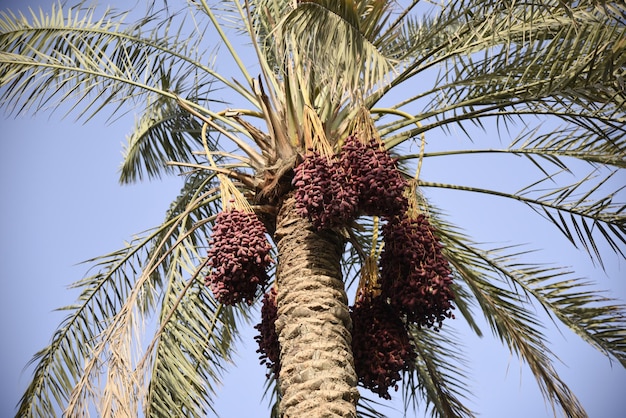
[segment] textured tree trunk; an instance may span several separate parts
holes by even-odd
[[[289,195],[282,204],[278,216],[275,236],[278,248],[277,293],[278,317],[276,327],[281,348],[279,387],[282,396],[280,414],[286,418],[306,418],[328,417],[355,418],[358,393],[351,348],[351,323],[340,265],[343,243],[341,237],[330,231],[314,232],[310,223],[297,215],[293,196]]]

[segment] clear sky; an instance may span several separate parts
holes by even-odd
[[[12,118],[0,114],[0,278],[3,286],[0,301],[0,417],[12,416],[34,368],[25,366],[35,353],[49,343],[54,331],[66,315],[54,309],[74,303],[78,291],[68,289],[68,285],[82,278],[86,271],[86,265],[77,265],[83,260],[118,249],[133,235],[160,223],[169,204],[182,184],[182,179],[174,178],[121,187],[117,181],[123,141],[133,126],[133,114],[109,124],[101,118],[84,125],[75,123],[72,116],[61,121],[62,112]],[[544,222],[527,207],[493,198],[478,198],[462,192],[427,190],[427,195],[478,242],[494,242],[493,247],[518,243],[530,243],[529,248],[542,249],[533,259],[573,267],[579,275],[597,281],[601,289],[611,289],[610,295],[626,301],[625,262],[607,252],[606,272],[594,268],[584,253],[571,248],[555,229]],[[479,339],[466,332],[461,319],[444,324],[461,330],[469,363],[471,389],[475,396],[468,405],[486,418],[519,418],[552,416],[541,395],[528,368],[490,336],[488,328],[484,326],[486,337]],[[550,347],[559,357],[558,371],[581,400],[592,418],[618,418],[626,411],[626,371],[619,365],[587,345],[564,327],[555,328],[547,322]],[[262,400],[265,369],[258,364],[252,324],[243,334],[237,364],[225,378],[216,408],[222,417],[268,417],[267,403]],[[499,163],[479,157],[460,165],[451,159],[424,165],[422,177],[436,181],[496,181],[518,184],[526,174],[511,161]],[[47,10],[52,1],[24,0],[20,1],[0,0],[1,9],[23,10],[29,5],[43,5]],[[445,146],[461,147],[467,139],[460,133],[441,139]],[[388,417],[397,418],[403,414],[388,409]],[[398,393],[394,398],[396,408],[402,404]],[[616,180],[626,184],[624,176]]]

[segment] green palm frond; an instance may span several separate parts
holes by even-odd
[[[283,58],[279,53],[279,48],[273,42],[273,37],[279,34],[274,32],[281,19],[290,9],[291,5],[289,1],[281,0],[259,0],[248,3],[250,9],[249,30],[254,30],[251,34],[256,41],[259,49],[258,53],[261,64],[266,66],[265,72],[267,77],[271,74],[274,69],[280,68]],[[270,68],[272,71],[266,71]],[[275,87],[279,84],[274,84]]]
[[[591,290],[589,281],[567,277],[572,273],[561,268],[525,264],[517,261],[521,253],[496,254],[501,250],[485,251],[465,245],[458,246],[458,242],[452,262],[463,278],[470,287],[493,330],[509,347],[526,361],[539,383],[543,393],[549,400],[558,402],[568,416],[586,416],[575,397],[555,373],[550,362],[551,353],[544,344],[539,320],[524,306],[531,306],[531,300],[537,300],[550,316],[560,321],[587,342],[624,364],[626,343],[626,307],[596,291]],[[507,282],[511,290],[495,285],[498,281]],[[488,279],[482,279],[479,275],[486,275]]]
[[[22,399],[18,416],[56,416],[69,404],[68,414],[86,410],[93,404],[103,415],[132,406],[134,410],[140,406],[129,401],[130,397],[147,389],[141,385],[145,378],[163,369],[187,373],[192,365],[197,373],[193,379],[179,380],[179,388],[187,394],[182,405],[195,412],[201,399],[202,411],[210,407],[210,397],[206,394],[218,380],[223,361],[230,358],[231,342],[236,334],[236,322],[232,310],[223,308],[214,302],[197,276],[204,256],[197,251],[206,246],[206,238],[210,232],[210,222],[217,210],[215,206],[218,189],[212,185],[214,176],[195,175],[171,208],[163,225],[130,243],[123,249],[89,261],[98,269],[97,273],[75,283],[82,291],[78,304],[66,308],[70,313],[55,335],[52,344],[33,358],[38,363],[33,380]],[[163,328],[156,336],[153,346],[157,347],[155,354],[134,352],[140,346],[140,332],[161,298],[162,323],[156,325]],[[151,387],[149,392],[160,396],[150,398],[146,408],[167,408],[173,410],[181,406],[179,398],[174,405],[162,396],[168,388]],[[182,358],[172,357],[174,343],[190,360],[186,369],[181,362]],[[109,376],[102,388],[92,386],[97,376]],[[97,401],[99,392],[102,396],[102,404]],[[180,333],[184,331],[186,338],[182,339]],[[190,274],[194,279],[185,279]],[[190,286],[181,287],[184,282]]]
[[[144,175],[151,177],[159,177],[162,172],[173,172],[173,168],[165,163],[172,161],[194,161],[193,151],[203,148],[199,136],[201,127],[198,121],[192,118],[174,102],[167,98],[160,100],[156,98],[147,108],[142,116],[137,120],[136,125],[132,133],[127,139],[127,144],[124,150],[124,161],[121,167],[120,182],[127,183],[141,180]]]
[[[572,184],[560,185],[553,186],[546,190],[536,186],[554,180],[555,176],[551,175],[515,193],[510,193],[476,187],[431,182],[419,180],[420,187],[435,187],[483,194],[507,198],[524,203],[555,225],[574,246],[581,245],[587,252],[591,256],[602,263],[602,256],[599,251],[594,235],[598,235],[609,244],[616,253],[623,255],[624,235],[626,231],[626,218],[624,214],[625,204],[618,202],[620,189],[614,190],[607,194],[590,198],[593,194],[603,193],[601,187],[614,175],[615,171],[604,174],[592,173]],[[599,180],[594,179],[596,174],[600,176]]]
[[[361,395],[357,403],[357,418],[384,418],[389,416],[383,412],[383,409],[388,406],[382,403],[369,398],[361,394]]]
[[[318,1],[314,2],[302,2],[294,9],[288,13],[277,27],[280,32],[280,38],[285,44],[285,50],[300,57],[296,59],[299,64],[309,68],[308,76],[313,78],[320,91],[328,91],[327,96],[321,96],[311,104],[321,106],[325,98],[343,99],[345,94],[353,95],[358,92],[363,93],[389,81],[389,74],[392,68],[391,60],[382,53],[374,43],[376,22],[370,22],[358,15],[358,10],[352,1]]]
[[[624,213],[626,206],[618,200],[624,186],[614,189],[609,194],[604,195],[602,187],[616,176],[617,171],[612,171],[605,173],[595,171],[575,182],[564,186],[537,188],[545,183],[552,180],[555,176],[549,176],[517,192],[517,196],[526,199],[530,197],[541,206],[541,211],[566,237],[575,247],[579,242],[586,251],[602,263],[602,258],[594,236],[599,234],[610,246],[616,254],[624,255],[623,247],[626,243],[626,217]],[[538,210],[533,202],[530,206]],[[571,225],[572,232],[567,225]]]
[[[450,417],[471,417],[475,416],[473,412],[465,406],[464,402],[471,397],[467,380],[466,358],[462,351],[463,345],[453,334],[447,325],[437,332],[430,329],[419,329],[413,326],[411,333],[417,354],[415,370],[408,372],[403,381],[403,396],[405,404],[405,412],[411,407],[416,412],[422,400],[425,402],[425,411],[431,410],[431,416]]]
[[[601,134],[593,132],[580,132],[576,126],[559,126],[545,133],[538,128],[522,131],[511,143],[508,148],[469,148],[463,149],[425,152],[423,158],[459,155],[484,154],[509,154],[522,156],[528,159],[548,177],[550,171],[548,166],[556,167],[562,170],[569,171],[567,158],[619,168],[626,168],[626,128],[617,126],[611,131],[606,130]],[[399,160],[415,159],[419,158],[419,154],[405,154],[399,156]],[[610,141],[603,141],[599,136],[610,137]]]
[[[61,309],[71,312],[56,332],[50,345],[35,356],[31,362],[38,362],[34,377],[21,401],[18,416],[57,416],[69,399],[72,389],[81,376],[84,359],[90,358],[92,349],[101,333],[105,331],[110,319],[116,315],[134,287],[134,272],[139,269],[144,258],[146,249],[153,245],[161,231],[154,231],[146,237],[131,243],[122,249],[87,262],[94,262],[98,272],[75,283],[74,287],[83,289],[77,303]],[[157,295],[156,286],[145,285],[143,297],[138,304],[144,309],[155,304]]]
[[[520,136],[509,145],[510,152],[530,157],[535,156],[544,158],[564,169],[567,169],[561,157],[569,157],[589,162],[622,168],[626,168],[626,126],[617,124],[602,130],[590,126],[587,132],[581,132],[575,125],[583,121],[572,117],[573,126],[558,127],[551,132],[533,134],[533,132]]]
[[[150,383],[145,403],[146,416],[162,416],[182,414],[183,416],[196,417],[206,416],[212,409],[212,400],[215,394],[214,384],[220,382],[221,373],[229,361],[238,323],[234,309],[217,303],[204,283],[203,278],[198,275],[202,270],[200,265],[189,279],[185,279],[186,270],[197,264],[197,260],[187,260],[185,264],[175,268],[171,268],[161,308],[160,328],[151,341],[156,344],[153,353],[147,352],[144,356],[146,361],[144,378]],[[181,252],[175,259],[180,262],[187,257]],[[141,364],[138,370],[142,370]]]
[[[247,67],[227,33],[225,26],[229,26],[233,27],[241,32],[245,32],[252,29],[241,22],[247,21],[241,0],[235,0],[229,4],[225,2],[219,2],[210,6],[207,0],[200,0],[197,2],[189,2],[190,7],[196,7],[200,10],[208,17],[220,40],[225,45],[229,55],[235,62],[239,71],[246,81],[251,83],[252,77],[248,71]],[[243,87],[238,82],[229,82],[220,77],[220,79],[227,86],[238,92],[253,104],[255,101],[254,97],[250,90]],[[225,14],[216,15],[215,11],[221,11]],[[224,22],[220,23],[220,17],[222,17]],[[200,35],[199,39],[203,39]]]
[[[153,94],[174,98],[173,89],[182,96],[206,97],[216,79],[238,92],[244,91],[195,58],[200,53],[197,38],[184,38],[182,33],[171,34],[172,28],[168,26],[151,26],[158,16],[149,16],[134,25],[124,25],[120,15],[109,9],[96,21],[93,9],[54,7],[50,15],[32,12],[30,17],[3,12],[0,16],[0,84],[3,88],[0,98],[13,112],[37,111],[45,109],[54,109],[59,103],[73,103],[68,112],[76,112],[79,118],[89,119],[105,107],[111,110],[111,116],[123,110],[128,101],[140,102]],[[184,85],[192,79],[194,84]]]
[[[623,26],[606,24],[608,22],[585,11],[577,11],[573,20],[564,21],[558,17],[535,19],[532,28],[522,22],[520,13],[528,13],[527,8],[516,9],[517,18],[513,21],[497,15],[490,16],[490,20],[474,30],[473,36],[478,38],[476,42],[485,53],[466,56],[455,56],[452,67],[448,69],[446,79],[465,81],[451,86],[460,88],[447,90],[448,102],[482,104],[500,103],[502,99],[519,98],[529,100],[556,95],[569,99],[575,105],[586,101],[623,104],[623,89],[615,79],[623,75],[624,57],[618,52],[624,47],[620,44],[625,30]],[[489,49],[489,44],[499,47]]]
[[[538,383],[544,397],[554,405],[558,405],[567,416],[582,417],[587,416],[579,401],[555,371],[551,361],[554,356],[545,344],[546,339],[541,321],[533,312],[530,299],[524,292],[520,292],[494,265],[521,254],[497,254],[507,249],[500,249],[484,252],[467,243],[460,242],[458,237],[442,232],[445,245],[453,247],[454,251],[446,252],[447,257],[458,275],[469,288],[492,331],[511,351],[526,362]]]
[[[496,72],[500,63],[505,63],[509,60],[521,59],[538,64],[535,68],[518,67],[511,75],[511,82],[519,75],[531,76],[536,69],[551,70],[550,76],[559,78],[565,75],[546,64],[563,59],[572,62],[586,61],[587,53],[579,57],[570,55],[568,48],[583,48],[579,51],[595,46],[615,51],[622,47],[619,42],[609,45],[597,44],[595,38],[587,39],[590,35],[601,37],[607,35],[612,39],[619,41],[619,33],[623,30],[624,22],[605,9],[596,6],[595,1],[580,1],[571,6],[559,1],[530,1],[522,3],[506,0],[454,0],[444,4],[431,6],[420,15],[407,15],[402,19],[399,43],[407,46],[404,50],[413,61],[396,83],[400,83],[436,63],[446,62],[462,64],[465,57],[468,61],[485,64],[483,53],[487,53],[494,61]],[[564,40],[563,56],[559,58],[551,50],[540,51],[536,48],[537,44],[544,46],[553,45],[552,40]],[[623,15],[626,11],[622,3],[614,3],[615,11]],[[523,52],[535,52],[525,57],[521,56]],[[497,46],[502,47],[502,52],[491,48]],[[598,25],[608,26],[608,32]],[[496,74],[496,78],[502,79],[502,74]],[[573,28],[577,34],[568,33]],[[612,30],[618,32],[611,35]],[[463,65],[456,68],[464,69]],[[481,58],[476,61],[471,58]]]
[[[558,8],[557,1],[545,17],[539,3],[533,8],[532,3],[486,2],[471,2],[470,9],[450,10],[444,9],[440,18],[407,23],[407,40],[414,36],[425,43],[418,49],[423,56],[419,57],[384,90],[373,94],[371,100],[378,100],[397,85],[402,85],[416,75],[436,78],[433,89],[418,89],[419,94],[401,101],[397,106],[424,106],[413,119],[402,120],[388,129],[397,133],[387,139],[396,143],[436,127],[444,127],[470,120],[478,124],[481,118],[498,117],[504,121],[527,114],[554,115],[580,128],[579,133],[594,132],[609,142],[612,130],[621,129],[614,122],[625,118],[623,78],[626,25],[612,20],[585,2],[580,2],[571,18],[569,9]],[[489,13],[495,3],[502,5],[497,12]],[[422,121],[423,127],[411,127],[416,121]]]
[[[570,279],[556,282],[550,281],[551,277],[542,276],[535,274],[534,277],[524,272],[527,289],[548,311],[553,312],[558,319],[582,338],[606,354],[615,356],[622,365],[626,366],[626,307],[613,299],[592,290],[588,290],[590,283],[580,279]]]
[[[516,253],[491,258],[488,253],[474,249],[467,249],[492,267],[494,272],[505,278],[525,295],[532,297],[544,307],[547,313],[557,319],[586,341],[608,355],[614,357],[622,364],[626,363],[626,306],[592,289],[590,280],[569,277],[573,272],[559,268],[526,264],[515,261]]]

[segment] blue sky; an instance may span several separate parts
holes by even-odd
[[[174,178],[121,187],[117,181],[123,141],[133,125],[133,115],[128,115],[110,125],[98,118],[85,125],[74,122],[71,116],[61,122],[62,112],[12,118],[0,114],[0,232],[0,275],[3,285],[0,304],[0,416],[13,416],[16,405],[31,376],[33,367],[25,368],[34,354],[48,344],[56,328],[66,315],[54,309],[74,303],[77,292],[66,287],[86,274],[86,265],[77,265],[83,260],[118,249],[133,235],[160,223],[169,204],[182,184],[182,179]],[[477,198],[461,192],[428,190],[427,195],[478,242],[492,242],[496,246],[524,243],[541,250],[532,259],[572,267],[578,274],[598,282],[598,288],[610,289],[610,295],[626,301],[625,262],[607,252],[606,272],[594,268],[585,254],[570,247],[558,233],[526,207],[492,198]],[[529,369],[490,336],[485,325],[485,338],[479,339],[466,332],[460,319],[445,324],[460,328],[471,371],[471,389],[475,396],[468,405],[486,418],[553,416],[540,395]],[[626,385],[626,371],[561,326],[557,329],[549,323],[546,331],[553,351],[560,359],[557,370],[581,400],[591,417],[610,418],[621,416],[626,409],[623,389]],[[216,408],[222,417],[267,416],[267,405],[262,399],[265,370],[258,363],[251,325],[244,333],[237,365],[226,375]],[[517,182],[527,176],[517,162],[507,161],[498,165],[484,156],[458,164],[453,160],[423,164],[423,178],[441,181],[488,181]],[[50,1],[0,1],[1,9],[23,9],[28,5],[43,5],[48,10]],[[441,139],[443,146],[461,147],[467,139],[460,133]],[[402,417],[401,413],[389,410],[388,417]],[[401,405],[398,393],[395,406]],[[626,183],[623,175],[617,182]]]

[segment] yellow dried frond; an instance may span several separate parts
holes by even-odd
[[[370,254],[365,260],[362,268],[357,291],[357,301],[368,300],[372,299],[380,295],[381,290],[378,282],[379,277],[377,259],[376,254]]]
[[[318,152],[322,155],[328,157],[332,156],[334,153],[330,144],[329,143],[325,133],[324,127],[322,122],[318,115],[313,108],[308,105],[305,105],[303,111],[303,130],[304,142],[307,150],[311,149]]]
[[[252,208],[247,200],[229,177],[224,174],[218,173],[217,175],[220,185],[220,194],[222,203],[222,207],[224,211],[235,209],[249,213],[253,212]],[[217,168],[217,166],[210,151],[206,137],[208,124],[204,123],[202,128],[201,135],[205,153],[208,161],[212,168]]]
[[[413,179],[409,182],[409,186],[407,192],[407,196],[409,203],[409,208],[406,215],[411,219],[415,219],[422,211],[422,210],[427,205],[426,200],[421,194],[419,187],[419,178],[423,161],[426,141],[425,135],[422,131],[421,136],[420,149],[416,172]],[[421,128],[422,124],[417,120],[416,125]]]
[[[374,138],[382,147],[382,141],[371,115],[370,111],[366,107],[361,107],[357,112],[352,122],[352,125],[350,129],[351,134],[356,135],[359,140],[365,144],[369,143]]]
[[[253,213],[253,210],[248,201],[227,175],[218,174],[218,178],[220,182],[220,190],[223,210],[226,211],[235,209],[236,210],[248,213]]]
[[[415,179],[410,180],[407,188],[405,192],[408,202],[407,217],[410,219],[416,219],[419,214],[423,213],[426,208],[426,201],[422,195],[420,190],[418,184],[417,178],[413,178]]]

